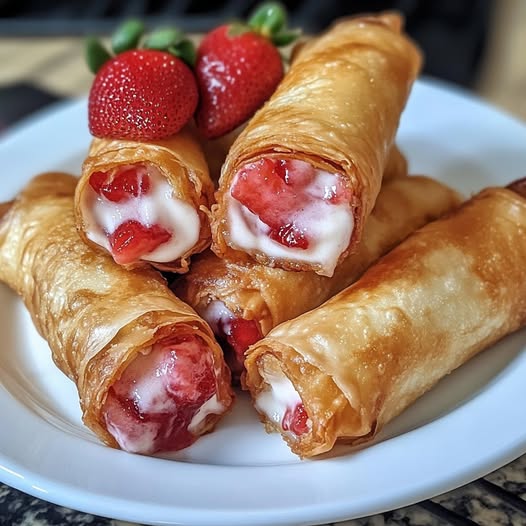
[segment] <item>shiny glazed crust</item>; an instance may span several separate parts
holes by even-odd
[[[75,195],[75,212],[77,228],[83,241],[95,250],[104,251],[106,250],[89,240],[86,234],[86,225],[84,219],[84,193],[89,187],[89,178],[94,171],[108,171],[121,165],[144,163],[155,165],[166,178],[173,190],[173,195],[193,206],[198,213],[200,224],[199,240],[189,251],[176,261],[164,263],[142,261],[126,267],[153,265],[156,269],[177,272],[186,272],[189,267],[189,259],[192,254],[200,252],[209,246],[211,238],[209,216],[209,210],[213,201],[214,185],[210,177],[207,163],[198,140],[193,131],[187,127],[173,137],[149,142],[138,142],[126,140],[94,138],[91,144],[88,155],[83,164],[81,177]]]
[[[507,334],[521,327],[526,321],[526,282],[523,277],[526,260],[526,200],[509,189],[493,188],[483,191],[456,211],[418,230],[375,264],[354,284],[318,308],[294,320],[281,324],[250,349],[246,363],[246,384],[254,397],[267,388],[265,378],[270,374],[285,374],[292,381],[303,401],[312,423],[312,430],[298,439],[288,433],[282,433],[295,453],[307,457],[329,451],[337,440],[355,443],[369,440],[389,421],[451,371]]]
[[[223,166],[218,190],[216,194],[217,204],[212,207],[212,249],[220,256],[235,248],[230,240],[227,216],[227,198],[233,178],[240,168],[263,157],[293,158],[305,161],[318,168],[342,174],[352,192],[351,206],[355,224],[349,248],[342,256],[355,249],[361,238],[363,226],[374,205],[380,186],[389,151],[393,143],[401,114],[421,64],[421,54],[414,44],[401,31],[402,18],[394,13],[341,20],[325,33],[303,45],[295,57],[289,70],[271,98],[255,115],[234,143]],[[322,267],[272,258],[261,252],[255,251],[251,254],[259,263],[294,270],[311,270],[323,272]]]
[[[22,298],[38,331],[49,344],[54,362],[77,385],[84,423],[111,447],[119,447],[106,429],[101,412],[109,388],[138,352],[146,351],[159,340],[170,335],[195,335],[205,342],[213,357],[217,381],[218,401],[228,408],[231,404],[230,374],[223,360],[222,353],[209,328],[192,309],[173,295],[158,272],[149,268],[127,270],[114,263],[109,256],[92,250],[81,242],[75,228],[73,209],[73,195],[77,179],[62,173],[50,173],[35,177],[15,200],[0,221],[0,279],[17,292]],[[196,435],[212,430],[220,416],[209,414]]]
[[[175,294],[200,312],[213,300],[221,300],[233,314],[246,319],[257,319],[264,335],[281,322],[288,320],[316,307],[357,279],[371,264],[417,228],[451,210],[459,204],[460,198],[456,192],[439,182],[423,176],[396,177],[384,182],[374,208],[366,223],[362,240],[356,252],[346,257],[340,264],[332,277],[325,277],[312,272],[294,272],[264,266],[242,257],[228,260],[219,258],[209,250],[195,257],[190,272],[179,278],[175,285]]]

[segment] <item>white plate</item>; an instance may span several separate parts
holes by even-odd
[[[104,516],[150,524],[211,525],[313,524],[373,514],[413,503],[457,487],[503,465],[526,451],[526,381],[526,331],[512,335],[450,375],[384,430],[371,447],[351,450],[339,448],[332,457],[302,462],[292,455],[278,436],[266,435],[242,395],[233,411],[212,434],[202,438],[194,446],[169,459],[141,457],[104,447],[81,423],[75,387],[53,366],[47,346],[37,335],[22,304],[5,286],[0,287],[0,477],[5,483],[46,500]],[[469,194],[488,185],[503,185],[526,174],[526,127],[480,102],[435,82],[418,82],[402,121],[398,141],[410,160],[412,172],[430,174]],[[1,186],[0,200],[11,198],[33,174],[58,168],[78,172],[89,141],[84,100],[57,107],[14,130],[0,145]]]

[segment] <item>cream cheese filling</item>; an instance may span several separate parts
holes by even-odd
[[[283,433],[283,420],[287,411],[293,411],[302,402],[301,398],[289,378],[284,374],[276,374],[264,373],[264,378],[268,388],[260,392],[255,398],[255,407],[257,411],[266,416],[269,421]],[[309,421],[307,425],[311,425]]]
[[[141,259],[154,262],[163,263],[174,261],[189,251],[198,242],[200,229],[200,220],[197,212],[192,205],[174,196],[172,187],[155,166],[148,166],[148,173],[151,183],[151,188],[148,194],[134,197],[122,202],[113,202],[97,194],[88,184],[85,191],[82,206],[83,218],[88,238],[111,253],[112,252],[108,236],[114,233],[117,228],[126,221],[135,220],[146,226],[157,224],[173,234],[171,238],[151,252],[143,255]]]
[[[305,190],[307,194],[317,198],[299,209],[294,215],[294,222],[307,236],[309,243],[308,248],[302,249],[287,247],[269,237],[270,228],[245,206],[228,194],[227,199],[227,219],[231,244],[235,248],[250,252],[261,252],[272,258],[313,265],[321,268],[320,275],[332,276],[340,256],[349,245],[354,226],[353,216],[349,203],[330,203],[322,198],[331,198],[336,186],[335,180],[339,175],[317,170],[315,178]]]

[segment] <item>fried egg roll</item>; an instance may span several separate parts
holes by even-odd
[[[195,258],[189,272],[175,281],[173,289],[178,297],[192,306],[209,323],[225,351],[226,358],[235,378],[243,371],[244,354],[248,347],[266,335],[273,327],[316,307],[352,283],[376,260],[417,228],[449,211],[458,205],[460,201],[458,194],[440,182],[421,176],[397,177],[384,182],[374,208],[366,224],[363,237],[357,251],[342,261],[331,278],[318,275],[314,272],[294,272],[263,266],[246,259],[232,260],[221,259],[208,250]]]
[[[77,226],[82,239],[91,247],[111,254],[116,262],[127,267],[151,265],[161,270],[176,272],[187,272],[189,265],[189,259],[192,254],[200,252],[209,246],[211,238],[209,216],[209,209],[213,200],[214,184],[209,174],[209,169],[199,141],[193,130],[188,127],[172,137],[148,142],[96,138],[92,141],[87,157],[83,164],[82,175],[75,194],[75,207]]]
[[[170,291],[160,273],[151,268],[125,270],[105,254],[93,251],[80,240],[75,227],[73,208],[73,197],[77,179],[62,173],[48,173],[37,177],[19,194],[0,220],[0,279],[21,296],[39,333],[48,342],[55,365],[77,385],[84,423],[106,444],[136,453],[149,454],[180,449],[190,445],[201,435],[211,430],[232,403],[229,372],[219,348],[209,327],[197,314]]]
[[[523,275],[526,262],[526,199],[507,188],[490,188],[481,192],[455,211],[419,229],[375,264],[355,283],[316,309],[277,327],[247,352],[245,380],[267,429],[280,432],[293,451],[304,458],[329,451],[338,440],[353,444],[371,440],[383,426],[450,372],[509,333],[522,327],[526,321],[526,282]]]
[[[415,44],[402,32],[402,18],[394,12],[342,20],[320,36],[303,45],[295,55],[290,68],[273,95],[249,122],[232,146],[222,169],[216,204],[212,208],[212,250],[221,257],[233,250],[245,252],[261,264],[292,270],[312,271],[331,277],[339,261],[357,248],[365,222],[373,208],[381,185],[382,177],[408,95],[421,66],[421,55]]]

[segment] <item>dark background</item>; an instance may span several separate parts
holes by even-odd
[[[407,30],[424,50],[426,59],[425,73],[469,87],[475,82],[491,26],[491,17],[495,0],[400,0],[396,1],[370,0],[337,1],[333,0],[283,0],[290,14],[290,25],[303,28],[307,32],[317,32],[325,28],[335,17],[364,12],[374,12],[386,9],[397,9],[405,14]],[[223,0],[213,2],[204,0],[143,0],[113,1],[109,0],[63,1],[49,2],[33,0],[20,1],[0,0],[0,36],[34,36],[100,34],[111,32],[117,23],[128,17],[138,16],[144,19],[149,27],[170,22],[189,32],[204,32],[226,20],[237,17],[246,17],[259,2],[242,0]]]

